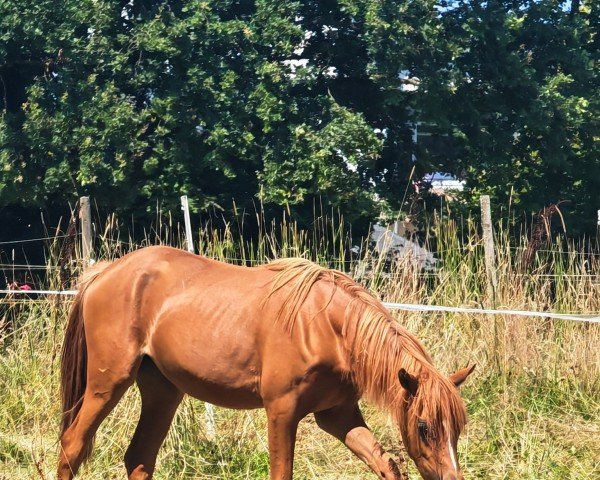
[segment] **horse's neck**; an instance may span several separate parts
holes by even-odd
[[[408,372],[416,376],[423,370],[433,370],[429,356],[415,336],[395,322],[385,311],[371,307],[360,308],[360,305],[355,314],[347,316],[344,330],[344,334],[348,348],[353,376],[358,389],[370,400],[387,409],[394,409],[401,394],[402,389],[398,377],[398,372],[403,368]]]

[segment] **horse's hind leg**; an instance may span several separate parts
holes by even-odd
[[[82,463],[91,451],[94,436],[101,423],[115,406],[129,387],[133,384],[134,378],[135,362],[130,363],[130,368],[124,369],[105,367],[99,367],[93,356],[89,358],[87,383],[81,407],[73,422],[60,438],[61,450],[59,459],[58,476],[59,480],[71,480],[74,476]]]
[[[138,372],[137,381],[142,401],[141,415],[131,443],[125,455],[125,463],[129,480],[151,480],[154,471],[157,454],[166,436],[176,410],[182,399],[183,395],[158,369],[149,357],[145,357]]]

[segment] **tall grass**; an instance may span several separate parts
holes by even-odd
[[[393,312],[394,316],[420,337],[442,371],[449,372],[474,361],[478,368],[462,391],[470,413],[470,424],[461,441],[458,452],[467,478],[496,479],[600,479],[600,325],[512,316],[478,316],[463,314],[424,314]],[[525,270],[519,262],[527,240],[513,238],[502,227],[496,232],[497,292],[489,299],[482,243],[476,222],[434,221],[422,243],[434,247],[440,262],[435,272],[423,272],[415,258],[409,255],[396,257],[372,250],[367,239],[352,244],[349,228],[337,215],[317,216],[311,231],[303,230],[288,216],[266,224],[260,214],[249,217],[240,212],[239,222],[211,221],[196,231],[196,247],[202,255],[249,266],[279,257],[302,256],[347,271],[384,301],[469,306],[492,305],[502,308],[587,313],[600,312],[600,257],[589,254],[574,244],[551,244],[538,253],[533,264]],[[68,301],[49,299],[33,302],[5,301],[0,307],[3,322],[0,332],[0,480],[53,478],[59,417],[58,386],[58,360]],[[217,409],[217,439],[209,440],[204,429],[203,403],[188,399],[182,405],[160,455],[156,479],[260,479],[268,476],[265,416],[262,411],[244,412]],[[295,479],[347,479],[370,478],[365,467],[336,441],[319,430],[311,417],[302,422],[298,438]],[[81,478],[91,479],[124,478],[121,460],[136,423],[139,407],[138,393],[133,388],[101,428],[92,460],[82,471]],[[95,250],[101,258],[116,258],[142,245],[157,244],[183,245],[182,229],[169,218],[163,218],[145,233],[145,241],[136,244],[129,235],[123,238],[118,220],[111,216],[96,236]],[[397,433],[387,416],[364,404],[367,419],[388,450],[402,455]],[[59,264],[57,245],[49,247],[49,267]],[[56,268],[50,268],[50,283],[57,286]],[[419,478],[410,465],[410,478]]]

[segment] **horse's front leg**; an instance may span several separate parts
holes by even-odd
[[[392,456],[385,452],[366,425],[356,402],[349,402],[324,411],[315,413],[315,419],[320,428],[342,441],[347,447],[375,472],[380,479],[389,480],[401,480],[405,479]]]
[[[292,480],[293,472],[294,449],[295,445],[297,428],[300,419],[296,414],[296,402],[291,398],[286,397],[269,403],[266,407],[268,423],[268,434],[270,469],[270,480]]]

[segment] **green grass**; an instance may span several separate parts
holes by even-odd
[[[530,318],[401,313],[393,314],[421,338],[441,369],[447,372],[473,361],[479,366],[462,390],[471,421],[459,444],[459,458],[467,479],[578,480],[600,479],[600,326]],[[380,256],[368,255],[359,263],[349,263],[346,255],[349,239],[341,222],[321,219],[322,229],[319,239],[288,222],[266,226],[252,243],[243,241],[229,229],[203,229],[199,235],[202,252],[216,258],[252,263],[279,256],[303,255],[329,265],[349,270],[384,300],[452,305],[489,305],[481,245],[475,224],[468,227],[468,237],[460,239],[455,224],[433,225],[438,250],[444,251],[442,268],[433,275],[424,276],[408,259],[400,259],[386,269]],[[0,480],[53,479],[58,447],[57,437],[59,418],[58,363],[67,306],[48,301],[0,306],[0,468]],[[244,412],[216,409],[218,437],[209,441],[204,428],[204,405],[187,398],[180,408],[160,455],[155,479],[259,479],[268,477],[268,452],[266,442],[266,420],[263,410]],[[557,247],[539,253],[531,271],[521,271],[516,262],[524,246],[501,232],[496,236],[499,285],[495,301],[498,307],[592,313],[600,311],[600,262],[597,257],[583,257],[575,244],[560,247],[568,251],[560,254]],[[319,430],[311,416],[300,425],[296,454],[295,479],[358,479],[375,477],[337,441]],[[125,478],[122,459],[140,412],[137,391],[132,388],[100,429],[91,461],[82,469],[80,478],[93,480]],[[396,455],[403,455],[397,432],[386,415],[364,404],[365,417],[386,449]],[[113,258],[134,247],[120,241],[116,233],[107,227],[96,248],[106,257]],[[177,243],[179,237],[170,231],[159,231],[148,238],[146,243]],[[409,478],[419,478],[408,460]]]

